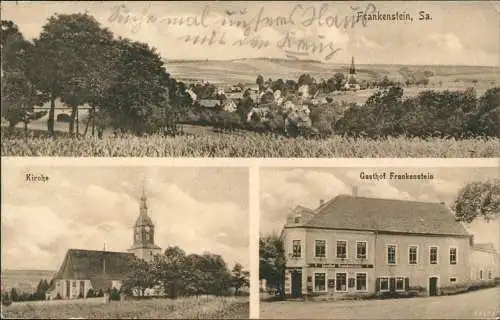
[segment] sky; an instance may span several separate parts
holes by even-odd
[[[260,182],[260,232],[266,235],[273,232],[280,233],[285,222],[287,214],[299,204],[313,210],[318,207],[321,199],[327,201],[340,194],[352,194],[353,186],[357,187],[359,196],[429,202],[445,202],[446,205],[451,206],[460,189],[470,181],[485,181],[492,178],[500,178],[498,167],[492,168],[471,168],[341,168],[271,168],[261,169]],[[500,247],[500,219],[488,223],[478,220],[465,226],[468,231],[473,234],[476,243],[492,243],[498,251]],[[434,175],[434,179],[425,182],[416,180],[403,180],[391,181],[387,180],[371,181],[360,179],[360,173],[384,172],[382,171],[417,174],[430,172]]]
[[[208,251],[221,255],[231,269],[236,261],[249,268],[248,233],[248,170],[244,168],[176,168],[154,167],[74,167],[29,167],[14,166],[2,169],[2,213],[1,222],[2,254],[2,269],[31,269],[54,270],[58,269],[68,249],[104,250],[104,243],[108,251],[126,251],[133,243],[133,226],[139,214],[139,201],[144,183],[149,203],[149,215],[155,224],[155,241],[163,250],[170,245],[177,245],[189,253],[201,253]],[[43,174],[49,177],[48,182],[25,182],[25,173]]]
[[[465,1],[403,2],[399,1],[353,2],[261,2],[243,1],[205,2],[201,1],[165,2],[39,2],[20,1],[2,4],[2,19],[14,20],[27,39],[36,38],[49,17],[56,13],[67,14],[86,11],[116,35],[151,44],[166,59],[233,59],[263,57],[276,58],[287,58],[287,51],[300,51],[292,40],[302,40],[324,46],[321,53],[308,51],[309,55],[296,57],[319,60],[330,63],[344,63],[354,56],[359,64],[466,65],[499,66],[500,60],[499,21],[500,5],[492,1]],[[368,21],[365,26],[360,21],[353,27],[331,25],[335,18],[342,22],[347,17],[358,16],[358,12],[393,14],[397,12],[410,14],[414,21]],[[210,38],[214,34],[214,45],[193,45],[185,37],[206,36]],[[251,40],[268,40],[270,45],[260,48],[251,46]],[[419,11],[430,14],[431,20],[419,20]],[[247,29],[237,26],[236,21],[247,22]],[[230,21],[235,23],[222,25],[222,21]],[[220,44],[221,36],[226,44]],[[184,19],[184,23],[179,25],[180,19]]]

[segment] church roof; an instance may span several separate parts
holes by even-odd
[[[67,252],[62,264],[55,276],[54,279],[90,280],[94,289],[100,288],[104,290],[109,288],[111,280],[125,280],[127,276],[129,263],[135,259],[135,254],[123,252],[99,251],[92,250],[70,249]]]
[[[146,214],[140,214],[135,223],[135,226],[142,226],[144,225],[153,226],[153,223],[150,217]]]
[[[456,221],[454,215],[445,205],[438,203],[359,197],[344,195],[339,195],[316,209],[314,217],[306,222],[305,226],[315,228],[362,230],[370,231],[441,235],[458,236],[470,236],[462,224]]]

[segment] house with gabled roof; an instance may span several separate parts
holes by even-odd
[[[57,297],[64,299],[86,298],[89,291],[105,293],[114,288],[119,290],[126,279],[128,275],[130,263],[136,259],[142,259],[148,261],[154,260],[154,256],[161,253],[161,248],[155,244],[154,236],[155,234],[155,226],[152,220],[148,214],[148,202],[144,190],[140,199],[140,212],[133,229],[133,244],[127,252],[117,252],[102,250],[69,249],[66,254],[60,267],[53,279],[53,286],[47,291],[47,299],[53,299]]]
[[[286,255],[286,264],[284,288],[285,296],[296,297],[315,295],[328,295],[334,298],[349,294],[367,294],[375,292],[396,291],[404,292],[416,287],[426,288],[428,295],[438,295],[441,287],[470,280],[469,269],[469,256],[472,237],[460,222],[456,221],[454,214],[442,203],[436,203],[360,197],[354,189],[353,195],[340,195],[327,202],[322,201],[316,209],[311,209],[300,206],[290,212],[281,235]]]
[[[493,244],[489,243],[476,243],[478,244],[473,244],[471,252],[470,260],[471,268],[471,279],[480,281],[485,280],[492,280],[499,276],[499,257],[495,248]]]

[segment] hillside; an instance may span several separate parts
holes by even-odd
[[[270,78],[297,79],[301,74],[308,73],[318,79],[327,79],[337,72],[347,72],[348,62],[344,64],[329,64],[311,60],[295,60],[259,58],[241,59],[227,61],[221,60],[174,60],[166,62],[168,72],[177,79],[184,81],[198,81],[205,80],[215,84],[231,85],[241,82],[247,84],[254,84],[257,75],[262,74],[265,79]],[[459,86],[472,83],[472,79],[480,82],[487,82],[490,86],[492,82],[499,82],[499,68],[478,66],[421,66],[356,64],[358,78],[369,80],[387,76],[393,80],[404,78],[404,74],[408,72],[420,73],[426,70],[435,73],[429,81],[448,86]]]
[[[13,287],[21,290],[22,291],[30,292],[35,289],[41,279],[45,279],[48,281],[50,281],[56,271],[46,270],[14,270],[2,270],[1,275],[2,287],[2,291],[9,290]]]

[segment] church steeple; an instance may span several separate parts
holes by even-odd
[[[151,260],[154,254],[161,252],[161,248],[155,245],[154,239],[155,229],[153,222],[149,216],[148,211],[149,211],[147,198],[144,184],[143,183],[142,193],[140,198],[139,211],[139,215],[136,221],[134,226],[133,237],[133,246],[129,251],[135,253],[137,257],[147,260]]]
[[[140,200],[140,214],[143,215],[147,215],[148,207],[146,194],[145,189],[145,187],[143,183],[142,194]]]
[[[353,55],[351,63],[351,67],[349,69],[349,73],[350,75],[354,75],[356,73],[355,70],[355,66],[354,57]]]

